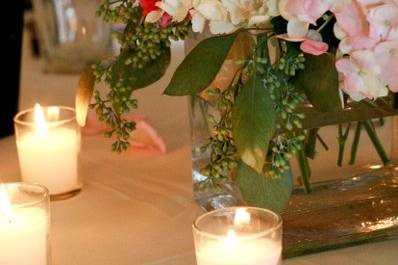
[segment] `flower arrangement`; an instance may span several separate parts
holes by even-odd
[[[297,156],[302,171],[302,184],[310,192],[308,158],[313,158],[320,125],[309,124],[309,114],[302,107],[304,102],[310,103],[315,112],[326,113],[339,118],[333,122],[339,125],[339,143],[342,150],[349,130],[349,125],[344,129],[342,124],[357,120],[357,131],[365,127],[384,163],[389,163],[369,119],[394,114],[395,110],[393,92],[398,92],[398,0],[104,0],[97,13],[107,21],[125,24],[124,31],[114,33],[121,46],[120,54],[115,58],[106,60],[94,66],[94,77],[97,82],[105,81],[111,87],[105,97],[98,91],[94,92],[95,102],[90,106],[96,109],[99,119],[107,123],[111,129],[105,135],[117,137],[112,149],[120,152],[127,149],[129,133],[134,130],[134,122],[126,121],[122,116],[138,106],[137,100],[131,97],[134,91],[145,87],[161,78],[170,64],[170,40],[183,40],[194,34],[210,32],[212,36],[201,41],[186,57],[176,71],[165,91],[166,95],[198,95],[212,103],[219,112],[218,117],[208,117],[214,121],[213,136],[202,149],[210,154],[209,164],[201,170],[208,178],[203,183],[203,188],[219,179],[226,178],[232,170],[236,173],[241,193],[249,203],[272,208],[279,211],[285,206],[292,188],[289,160],[293,155]],[[243,39],[245,52],[234,58],[227,85],[213,87],[234,48]],[[269,206],[269,194],[277,198],[277,203]],[[383,114],[368,109],[383,109]]]

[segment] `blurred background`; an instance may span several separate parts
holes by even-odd
[[[4,76],[7,85],[6,104],[1,104],[1,121],[0,136],[5,136],[12,133],[12,117],[16,114],[20,89],[20,83],[24,82],[21,77],[21,58],[24,53],[24,61],[28,61],[27,55],[31,60],[40,60],[40,71],[47,73],[66,74],[77,74],[85,69],[90,64],[112,54],[112,48],[111,29],[110,25],[106,25],[94,15],[98,5],[98,1],[86,0],[18,0],[16,1],[6,1],[4,10],[10,14],[2,18],[5,31],[3,49],[6,53],[6,72]]]

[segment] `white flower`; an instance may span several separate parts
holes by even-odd
[[[145,19],[145,22],[152,23],[159,21],[165,12],[169,14],[172,18],[173,21],[180,22],[184,20],[192,8],[192,0],[162,0],[156,3],[160,10],[156,10],[149,12]]]
[[[164,11],[160,10],[157,10],[149,12],[145,18],[145,22],[150,23],[154,23],[161,19],[161,18],[163,15]]]
[[[202,32],[204,28],[207,19],[209,22],[209,26],[211,34],[221,34],[233,32],[236,28],[229,20],[228,12],[221,2],[217,0],[194,0],[193,5],[194,9],[190,13],[192,17],[192,27],[194,32]]]
[[[194,9],[197,11],[204,17],[208,20],[213,21],[227,21],[228,17],[228,13],[226,9],[219,0],[194,0]]]
[[[210,21],[209,24],[209,28],[211,33],[214,34],[225,34],[230,33],[236,30],[236,28],[231,22],[217,21]]]
[[[222,2],[225,7],[228,11],[230,15],[231,22],[236,25],[249,20],[251,16],[256,15],[257,11],[260,7],[257,2],[256,0],[222,0]]]
[[[268,9],[268,13],[271,17],[275,17],[280,15],[279,6],[279,1],[281,0],[268,0],[267,5]]]
[[[205,26],[206,20],[204,16],[199,12],[196,10],[192,9],[190,12],[192,18],[191,20],[192,26],[192,30],[195,32],[203,32]]]
[[[278,6],[279,0],[201,0],[193,0],[193,8],[190,12],[192,16],[192,27],[195,32],[199,32],[203,31],[206,21],[209,21],[209,26],[211,33],[215,34],[228,33],[235,31],[238,28],[249,26],[259,26],[268,24],[272,16],[276,16],[279,15]]]
[[[163,1],[157,3],[160,9],[161,9],[170,15],[173,19],[173,21],[181,22],[185,19],[189,11],[192,7],[192,0],[161,0]]]

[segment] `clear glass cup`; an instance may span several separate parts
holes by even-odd
[[[23,183],[9,183],[5,184],[0,184],[0,264],[27,265],[51,265],[49,240],[50,230],[50,217],[49,194],[47,189],[42,186]]]
[[[101,18],[96,17],[95,13],[98,8],[99,1],[93,0],[33,0],[33,5],[35,18],[38,29],[41,51],[44,56],[45,62],[44,69],[46,72],[67,73],[80,73],[91,64],[111,55],[113,51],[112,45],[111,26],[103,22]]]
[[[201,265],[281,265],[282,240],[282,221],[281,217],[270,210],[252,207],[230,207],[209,212],[199,217],[193,224],[193,231],[197,264]]]
[[[76,122],[75,111],[73,108],[61,106],[48,106],[42,108],[42,118],[38,117],[35,108],[22,111],[14,117],[16,140],[20,167],[23,182],[36,183],[43,185],[49,189],[52,200],[68,198],[76,194],[81,190],[82,184],[79,175],[79,157],[81,146],[81,141],[80,128]]]

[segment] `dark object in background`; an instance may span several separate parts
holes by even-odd
[[[19,85],[21,57],[22,36],[23,22],[23,13],[25,1],[21,0],[2,1],[2,10],[8,14],[1,16],[2,34],[2,48],[1,50],[3,55],[5,65],[2,75],[2,90],[0,106],[0,138],[13,133],[13,117],[16,113],[18,109]]]

